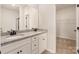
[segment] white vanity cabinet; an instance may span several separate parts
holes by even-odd
[[[39,54],[43,52],[47,49],[47,33],[45,33],[32,37],[32,54]]]
[[[30,54],[31,52],[31,46],[28,44],[26,44],[22,46],[17,48],[17,49],[14,50],[10,52],[7,53],[10,54]]]
[[[45,33],[40,35],[39,36],[39,53],[40,53],[44,52],[47,48],[47,33]]]
[[[14,54],[27,53],[25,54],[30,53],[31,53],[31,38],[25,38],[19,41],[13,42],[9,44],[5,45],[1,47],[1,53],[4,54],[12,54],[10,53]],[[22,50],[22,52],[19,51]]]
[[[9,44],[3,44],[5,45],[1,46],[1,53],[4,54],[37,54],[41,53],[47,49],[47,33],[43,33],[39,34],[36,35],[32,36],[31,36],[27,38],[21,39],[22,40],[18,39],[18,41],[7,43]]]
[[[31,54],[31,45],[30,44],[26,44],[19,49],[20,54]]]
[[[21,54],[19,52],[19,48],[16,49],[11,51],[6,54]]]

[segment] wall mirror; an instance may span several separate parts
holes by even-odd
[[[4,33],[5,32],[12,30],[17,30],[17,31],[30,29],[34,28],[38,28],[38,5],[34,5],[20,4],[1,4],[0,7],[0,32]]]

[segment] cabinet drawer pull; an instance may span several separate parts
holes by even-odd
[[[19,52],[16,53],[19,54]]]
[[[36,39],[35,37],[34,39]]]
[[[43,40],[45,40],[44,38]]]
[[[36,46],[36,44],[33,45]]]
[[[22,50],[19,51],[22,52]]]

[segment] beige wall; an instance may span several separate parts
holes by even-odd
[[[76,24],[76,13],[75,6],[71,6],[73,7],[68,7],[61,9],[57,10],[56,20],[57,22],[56,21],[57,27],[57,37],[68,38],[68,39],[72,39],[76,40],[75,36],[76,37],[75,33],[76,35],[76,32],[74,32]]]

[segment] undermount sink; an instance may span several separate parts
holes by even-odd
[[[15,40],[18,38],[20,38],[25,34],[17,34],[15,35],[11,35],[3,36],[1,42],[2,40],[2,43],[10,41]]]
[[[23,36],[25,34],[16,34],[16,36]]]
[[[2,39],[6,39],[7,41],[7,39],[11,40],[14,39],[12,40],[19,38],[23,36],[27,36],[32,35],[37,33],[41,33],[37,31],[38,32],[31,31],[33,32],[28,32],[22,33],[18,33],[15,35],[11,35],[3,36]]]

